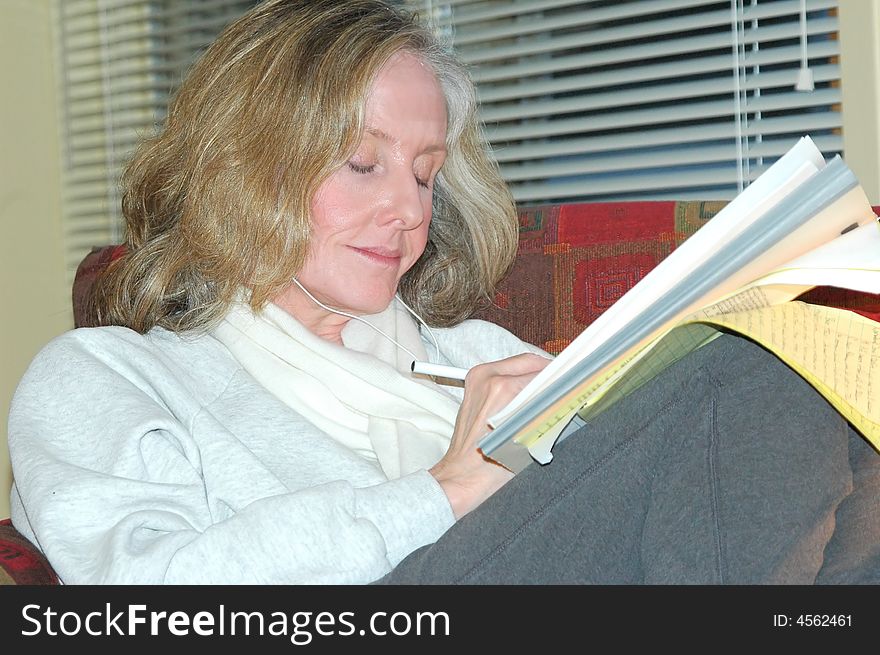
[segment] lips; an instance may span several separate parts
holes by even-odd
[[[395,267],[399,266],[402,256],[401,251],[379,246],[358,247],[354,246],[350,246],[357,254],[374,263],[382,266]]]

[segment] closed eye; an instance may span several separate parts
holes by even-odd
[[[360,165],[353,162],[348,162],[349,168],[354,172],[360,174],[365,174],[372,173],[375,168],[375,164],[369,165]]]

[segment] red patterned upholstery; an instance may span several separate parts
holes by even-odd
[[[12,526],[10,520],[0,520],[0,585],[16,584],[21,585],[43,585],[58,584],[58,578],[44,556]]]
[[[503,325],[525,340],[540,346],[549,352],[557,353],[676,247],[723,207],[727,203],[720,202],[636,202],[565,204],[524,209],[520,214],[520,252],[513,269],[498,293],[495,307],[481,313],[480,317]]]
[[[523,209],[520,213],[520,249],[517,261],[498,292],[494,306],[480,313],[479,317],[502,325],[524,339],[556,354],[673,250],[724,207],[725,201],[656,202],[637,202],[566,204]],[[852,309],[880,321],[880,296],[821,286],[802,296],[805,301]]]
[[[95,318],[90,314],[89,305],[89,298],[94,281],[106,268],[113,260],[124,254],[126,247],[117,245],[109,245],[95,248],[85,256],[78,266],[75,276],[72,291],[72,298],[74,321],[76,327],[93,327],[97,325]]]
[[[520,213],[520,251],[513,268],[497,294],[495,305],[477,316],[504,326],[525,340],[556,354],[658,263],[724,206],[724,201],[690,201],[686,202],[635,202],[568,204],[523,209]],[[8,522],[0,522],[0,583],[39,584],[58,582],[49,564]],[[73,288],[74,321],[77,327],[95,326],[96,321],[88,312],[88,298],[93,282],[111,261],[124,252],[120,246],[106,246],[92,251],[79,266]],[[846,307],[880,321],[880,297],[824,287],[815,289],[802,297],[811,302]]]

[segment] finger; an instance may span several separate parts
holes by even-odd
[[[531,353],[525,353],[511,357],[474,366],[468,374],[473,373],[475,377],[487,377],[491,375],[502,375],[513,376],[534,374],[546,367],[552,360],[543,356]]]

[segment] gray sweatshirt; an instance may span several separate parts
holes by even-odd
[[[63,582],[78,584],[221,584],[366,583],[382,576],[413,550],[434,541],[455,522],[445,494],[426,469],[389,481],[379,468],[313,426],[257,383],[211,335],[178,335],[158,328],[143,336],[125,328],[76,329],[50,342],[32,362],[13,397],[9,420],[9,446],[15,481],[11,496],[13,524],[45,553]],[[468,321],[454,329],[436,330],[446,362],[464,367],[534,349],[499,327],[480,321]]]

